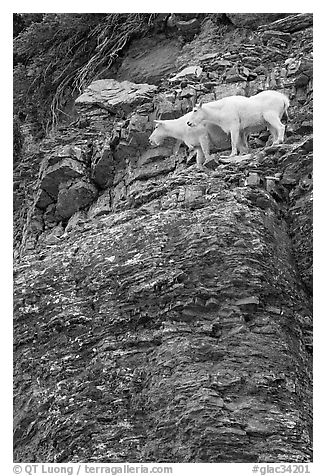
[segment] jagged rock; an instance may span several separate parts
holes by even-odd
[[[202,70],[201,66],[190,66],[186,68],[185,68],[170,79],[168,80],[172,83],[175,83],[185,79],[184,78],[197,80],[202,74]]]
[[[247,154],[245,155],[234,156],[230,157],[222,156],[219,157],[219,161],[224,164],[239,164],[248,160],[251,159],[251,154]]]
[[[180,196],[178,201],[184,201],[186,205],[190,205],[197,201],[198,198],[203,196],[205,192],[205,187],[201,186],[203,185],[200,185],[196,186],[190,186],[186,187],[184,193],[183,200],[180,200]]]
[[[204,162],[204,166],[212,170],[216,170],[217,166],[218,168],[218,163],[214,157],[210,157],[212,158],[209,160]]]
[[[128,127],[120,130],[119,140],[118,144],[114,148],[113,153],[113,157],[116,164],[125,164],[126,160],[131,161],[134,163],[137,162],[141,150],[146,149],[149,145],[148,139],[152,131],[153,125],[146,116],[135,114],[131,116]],[[117,165],[116,166],[117,171]]]
[[[297,32],[312,26],[313,24],[313,15],[310,13],[299,13],[301,14],[290,15],[275,21],[271,23],[262,25],[258,27],[258,30],[271,30],[280,31],[288,33],[292,33]]]
[[[203,17],[204,15],[200,13],[177,13],[177,18],[183,21],[188,21],[197,18]]]
[[[64,158],[64,159],[52,166],[47,168],[42,178],[41,177],[40,188],[46,191],[51,197],[56,198],[58,194],[59,185],[73,178],[82,177],[86,174],[86,170],[84,165],[70,158]]]
[[[122,139],[119,143],[113,152],[114,162],[115,160],[116,168],[120,163],[120,167],[124,168],[127,159],[131,159],[135,162],[136,162],[138,158],[139,152],[137,144],[131,145],[128,140],[127,140]],[[118,170],[118,168],[115,169]]]
[[[176,94],[173,94],[173,97],[167,97],[167,95],[160,95],[155,101],[155,115],[157,119],[165,120],[168,119],[174,119],[179,117],[182,115],[181,104],[178,100],[176,103],[175,98]]]
[[[187,87],[183,88],[179,95],[179,97],[184,98],[189,98],[195,96],[196,96],[196,90],[192,87]]]
[[[286,60],[284,63],[287,69],[287,75],[289,76],[295,74],[299,69],[301,64],[301,60],[297,58],[293,57],[291,57],[287,59]]]
[[[226,73],[225,80],[227,83],[231,83],[238,82],[246,81],[246,77],[240,74],[239,72],[235,71],[230,71]]]
[[[41,237],[41,241],[49,245],[58,243],[60,237],[64,234],[64,230],[61,224],[59,224],[55,226],[48,232],[47,233],[43,233]]]
[[[300,87],[308,85],[308,84],[311,80],[313,75],[313,65],[312,61],[311,61],[305,60],[307,61],[300,61],[299,67],[298,67],[297,71],[299,75],[300,76],[296,77],[295,82],[296,87]]]
[[[39,189],[37,193],[35,201],[35,205],[39,208],[44,209],[50,204],[53,203],[54,199],[54,198],[49,195],[44,189]]]
[[[265,77],[268,73],[268,71],[266,67],[260,64],[260,65],[255,68],[254,69],[253,71],[259,75],[264,75]]]
[[[165,147],[159,146],[161,147],[157,147],[146,150],[141,156],[140,159],[139,164],[141,167],[149,163],[159,160],[163,160],[171,155],[171,149],[167,147]]]
[[[312,235],[313,220],[312,211],[312,174],[313,168],[312,153],[305,150],[300,146],[295,148],[294,153],[289,156],[284,158],[284,173],[280,182],[291,189],[289,196],[290,205],[288,213],[289,227],[292,237],[294,252],[294,256],[302,279],[309,292],[312,293],[313,287],[313,255],[312,251],[313,241],[306,238]]]
[[[278,183],[280,180],[280,178],[275,176],[265,176],[266,186],[266,190],[270,193],[278,193]]]
[[[219,53],[207,53],[199,57],[199,59],[201,62],[205,62],[210,61],[219,57]]]
[[[274,24],[276,20],[287,16],[289,14],[275,13],[227,13],[226,15],[229,19],[235,26],[240,27],[254,29],[268,22],[273,22]]]
[[[244,66],[251,68],[251,69],[256,71],[255,68],[263,66],[261,64],[261,60],[259,57],[253,56],[244,56],[241,61]]]
[[[51,233],[47,234],[43,234],[40,240],[41,243],[45,243],[47,245],[55,245],[59,243],[60,242],[60,238],[56,235]]]
[[[137,169],[133,172],[131,174],[128,178],[128,184],[136,180],[142,180],[154,177],[158,175],[167,173],[175,169],[176,162],[174,157],[171,157],[164,160],[155,162],[148,163],[137,170]]]
[[[301,74],[295,79],[295,83],[296,87],[300,87],[305,86],[309,83],[310,79],[307,75],[303,74]]]
[[[245,87],[243,86],[243,82],[234,84],[236,83],[221,84],[215,87],[214,88],[214,92],[217,100],[226,97],[234,95],[245,95]]]
[[[92,178],[99,187],[104,188],[112,185],[114,176],[114,161],[113,154],[110,147],[106,146],[102,150],[100,155],[95,162],[92,163]]]
[[[128,136],[130,145],[136,144],[142,148],[145,148],[148,144],[148,139],[152,131],[153,124],[149,120],[148,115],[133,114],[129,120],[128,131]]]
[[[233,67],[225,71],[224,75],[225,83],[236,82],[251,81],[251,80],[256,78],[257,74],[249,71],[245,66],[238,65],[234,65]]]
[[[34,249],[38,239],[40,235],[44,229],[44,224],[43,211],[37,207],[32,207],[28,210],[25,224],[23,229],[21,243],[21,254],[24,254],[24,252]]]
[[[299,148],[301,148],[307,152],[312,152],[313,150],[313,137],[311,137],[307,139],[303,141],[304,142],[299,145]]]
[[[77,211],[85,207],[94,201],[97,194],[97,190],[95,186],[89,183],[84,180],[80,180],[74,183],[67,188],[63,187],[59,190],[56,207],[56,213],[57,217],[61,219],[65,219],[69,218]]]
[[[53,228],[58,222],[58,217],[55,215],[56,205],[55,203],[50,203],[52,204],[48,205],[44,213],[43,214],[43,219],[45,227],[46,228]]]
[[[48,159],[47,166],[52,166],[56,164],[61,161],[65,158],[71,158],[80,162],[85,162],[85,160],[83,152],[81,148],[75,146],[69,145],[65,145],[67,146],[60,147],[56,149],[55,153],[51,154]]]
[[[77,98],[75,102],[77,109],[81,110],[91,106],[104,109],[112,113],[117,113],[118,111],[122,111],[126,114],[131,112],[139,105],[151,101],[154,93],[157,88],[155,85],[143,84],[138,84],[127,81],[119,82],[113,79],[102,79],[92,82],[86,89],[82,95]]]
[[[68,222],[64,231],[68,233],[74,229],[79,226],[81,226],[87,221],[87,217],[85,211],[81,210],[79,210],[72,215]]]
[[[199,97],[198,99],[203,101],[204,103],[214,101],[215,99],[215,93],[213,92],[209,93],[206,93],[200,96]],[[192,103],[191,105],[188,109],[188,111],[192,109],[193,105]]]
[[[205,182],[198,183],[199,174],[189,171],[173,179],[190,181],[184,186],[186,203],[173,201],[179,209],[169,208],[148,214],[142,209],[97,218],[93,221],[90,234],[78,229],[52,246],[46,260],[37,259],[20,267],[15,292],[16,305],[15,336],[18,346],[17,356],[24,359],[25,366],[36,365],[42,382],[46,379],[47,391],[36,395],[31,385],[24,381],[24,396],[20,409],[35,413],[35,418],[47,424],[47,431],[60,441],[63,429],[70,427],[63,447],[73,445],[76,457],[105,462],[109,451],[124,455],[124,461],[159,461],[256,462],[262,453],[272,461],[280,461],[279,450],[282,441],[282,461],[306,461],[310,458],[307,446],[307,425],[302,415],[296,438],[293,446],[293,408],[302,403],[302,398],[280,383],[286,377],[298,384],[310,375],[302,361],[304,354],[293,354],[293,345],[287,336],[290,327],[293,339],[300,334],[298,319],[305,315],[306,296],[296,281],[294,268],[287,258],[291,248],[276,211],[270,210],[267,219],[265,211],[255,208],[243,190],[229,190],[224,181],[205,175]],[[282,316],[263,309],[252,318],[232,303],[239,301],[239,289],[243,295],[261,297],[263,304],[282,308]],[[18,444],[33,452],[49,451],[47,458],[52,460],[61,449],[50,450],[23,426],[25,413],[18,413],[17,428],[31,440]],[[73,421],[69,416],[81,410],[96,422],[100,440],[84,438],[75,447],[77,428],[84,435],[90,420]],[[246,436],[245,426],[252,435],[266,435],[266,414],[268,418],[268,434],[276,436],[262,447],[262,440]],[[200,443],[191,448],[192,455],[188,456],[189,427],[200,436]],[[59,414],[48,410],[49,398],[51,403],[64,401]],[[273,388],[273,401],[263,395],[267,388]],[[205,202],[205,191],[209,185],[212,201]],[[210,335],[213,322],[219,322],[219,329]],[[110,419],[110,438],[103,437]],[[187,439],[181,447],[176,444],[181,435]],[[128,444],[131,437],[140,441],[134,446]],[[213,307],[204,304],[212,298],[216,300]],[[212,419],[207,433],[208,409]],[[242,237],[244,245],[233,246]],[[229,407],[223,406],[220,391]],[[238,218],[239,206],[245,219]],[[202,208],[195,208],[201,199]],[[139,414],[137,428],[133,425]]]
[[[297,134],[311,134],[313,131],[313,124],[311,120],[307,119],[308,120],[303,120],[301,123],[295,124],[294,131]]]
[[[112,210],[112,194],[111,190],[108,189],[103,193],[101,195],[94,204],[92,204],[88,212],[88,218],[94,218],[98,216],[105,215],[111,212]],[[116,203],[121,197],[116,196],[115,199]],[[115,187],[115,192],[117,188],[118,187]]]
[[[248,175],[245,180],[245,185],[248,186],[256,186],[260,185],[261,181],[261,179],[258,173],[253,172]]]
[[[265,30],[262,35],[262,39],[263,43],[268,43],[269,40],[282,40],[285,44],[285,45],[291,41],[291,35],[292,34],[279,31],[269,30]]]

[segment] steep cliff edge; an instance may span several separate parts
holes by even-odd
[[[239,14],[239,18],[211,16],[180,19],[170,39],[165,33],[133,42],[115,73],[92,83],[76,100],[77,121],[62,126],[23,156],[15,169],[15,309],[14,332],[15,356],[15,460],[34,462],[311,462],[312,237],[312,16],[301,14],[250,22]],[[151,148],[148,142],[155,118],[174,118],[186,113],[199,97],[207,101],[234,94],[251,95],[265,89],[278,89],[290,96],[291,104],[284,145],[266,148],[266,133],[251,137],[251,154],[241,160],[225,160],[229,143],[223,142],[213,145],[214,158],[207,169],[198,170],[185,147],[173,156],[173,140],[168,140],[159,148]]]

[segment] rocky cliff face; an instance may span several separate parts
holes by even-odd
[[[15,228],[15,461],[37,462],[302,462],[311,460],[312,173],[312,16],[308,14],[261,18],[229,15],[229,24],[213,14],[196,18],[181,18],[171,39],[162,33],[152,39],[142,39],[132,44],[114,77],[94,81],[76,101],[77,120],[69,126],[63,126],[23,157],[14,170]],[[155,118],[174,118],[187,113],[198,98],[207,101],[235,94],[250,96],[264,89],[277,89],[289,95],[291,104],[285,144],[268,148],[266,133],[251,137],[251,155],[235,160],[225,160],[229,143],[225,140],[214,144],[211,162],[206,169],[198,170],[185,147],[174,156],[172,138],[156,149],[147,143]],[[152,41],[156,54],[147,47]]]

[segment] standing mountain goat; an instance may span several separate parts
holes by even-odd
[[[207,162],[210,158],[210,139],[214,142],[214,138],[224,136],[224,135],[219,126],[209,123],[200,125],[193,127],[189,127],[188,122],[193,113],[191,111],[178,119],[166,120],[155,120],[156,125],[154,130],[149,138],[150,144],[159,146],[165,138],[170,137],[177,139],[177,143],[174,149],[174,153],[177,153],[182,142],[183,142],[191,149],[196,149],[196,158],[197,166],[203,165],[204,157]],[[238,145],[241,150],[245,149],[241,143]]]
[[[176,145],[174,148],[174,153],[177,153],[183,141],[191,150],[195,148],[197,153],[196,158],[197,165],[201,167],[204,157],[207,161],[210,157],[210,148],[208,131],[208,127],[204,124],[194,127],[189,127],[187,123],[192,113],[191,112],[177,119],[167,120],[155,120],[154,122],[156,125],[154,130],[149,138],[150,144],[159,146],[165,138],[170,137],[177,139]]]
[[[273,145],[282,143],[284,138],[285,127],[281,122],[282,114],[286,114],[289,106],[289,99],[283,94],[279,92],[270,90],[271,91],[264,91],[250,98],[242,96],[232,96],[223,98],[219,100],[196,106],[193,110],[187,123],[189,126],[194,127],[208,123],[212,123],[218,125],[226,133],[231,135],[231,145],[232,147],[231,156],[237,155],[238,149],[241,154],[239,144],[243,143],[246,149],[248,147],[247,138],[250,133],[261,131],[267,127],[272,135],[273,141]]]

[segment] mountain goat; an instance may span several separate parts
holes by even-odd
[[[259,132],[267,127],[272,135],[273,141],[273,145],[282,143],[284,138],[285,127],[281,122],[282,114],[286,114],[289,106],[289,99],[283,94],[277,91],[262,91],[256,95],[249,98],[242,96],[234,96],[226,97],[216,101],[197,105],[190,114],[187,124],[191,127],[196,127],[208,123],[212,123],[218,125],[226,133],[231,135],[231,156],[237,155],[238,150],[242,153],[239,146],[241,144],[248,148],[247,138],[250,133],[255,132]]]
[[[174,149],[174,153],[177,153],[182,142],[183,142],[191,149],[195,149],[197,154],[196,159],[197,166],[202,166],[205,158],[205,162],[210,160],[210,141],[214,142],[217,137],[223,138],[224,135],[220,128],[214,124],[209,123],[201,124],[197,126],[189,127],[188,123],[193,113],[191,111],[178,119],[164,120],[155,120],[156,125],[154,130],[149,139],[150,143],[153,145],[159,146],[165,138],[170,137],[177,139],[176,145]],[[241,151],[244,151],[244,146],[240,138],[238,146]]]

